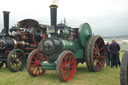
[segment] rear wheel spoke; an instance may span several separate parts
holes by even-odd
[[[105,50],[105,48],[103,47],[98,50],[100,51]]]

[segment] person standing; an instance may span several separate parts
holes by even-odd
[[[118,67],[119,61],[119,57],[120,45],[118,43],[117,44],[115,40],[112,40],[112,42],[110,46],[111,58],[111,68],[116,65],[116,67]]]
[[[111,62],[110,57],[110,45],[108,41],[106,44],[106,50],[107,54],[106,59],[106,65],[109,66],[110,66],[110,60]]]

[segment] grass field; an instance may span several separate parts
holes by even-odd
[[[103,70],[101,72],[97,72],[93,73],[94,72],[89,72],[89,71],[86,66],[85,64],[79,64],[77,68],[77,71],[75,76],[71,81],[62,83],[62,81],[61,83],[56,75],[56,71],[55,70],[47,71],[44,76],[34,77],[29,76],[29,75],[26,70],[26,68],[21,72],[19,72],[13,73],[9,71],[9,70],[4,67],[0,69],[0,85],[120,85],[120,70],[119,66],[118,68],[112,68],[105,66]],[[120,53],[121,57],[122,57],[123,52]]]

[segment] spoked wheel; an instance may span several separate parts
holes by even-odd
[[[11,51],[8,56],[7,61],[7,65],[8,69],[12,72],[22,71],[23,70],[25,65],[26,59],[25,55],[23,51],[19,49],[15,49]]]
[[[88,67],[90,71],[94,72],[102,70],[104,68],[105,62],[106,50],[105,45],[103,39],[99,36],[94,36],[90,38],[88,42],[89,42],[86,50],[86,54],[84,55],[88,55],[84,57],[86,58],[87,62],[86,62]]]
[[[1,69],[4,63],[3,61],[0,61],[0,67]]]
[[[120,69],[120,84],[123,85],[128,85],[128,52],[126,52],[123,56]]]
[[[58,77],[61,82],[66,82],[72,79],[74,76],[76,72],[76,66],[77,68],[76,64],[76,60],[75,57],[72,52],[68,51],[63,51],[65,52],[62,52],[59,56],[57,60],[56,68],[56,72]]]
[[[43,52],[42,52],[37,49],[33,50],[29,55],[27,61],[27,69],[28,73],[32,76],[37,76],[42,75],[47,71],[42,69],[40,63],[42,62],[40,61],[45,61],[46,59],[46,57]]]

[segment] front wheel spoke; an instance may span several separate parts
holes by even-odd
[[[39,67],[39,74],[41,74],[41,70],[40,72],[41,69]]]
[[[64,69],[63,76],[64,80],[66,77],[66,71]]]
[[[70,77],[71,73],[71,72],[69,71],[67,72]]]
[[[40,58],[39,60],[42,61],[43,57],[44,56],[40,55],[39,54]]]
[[[70,66],[70,68],[74,69],[76,67],[74,66]]]
[[[37,76],[37,73],[39,69],[39,68],[38,66],[35,73]]]
[[[33,57],[35,60],[39,60],[34,56]]]
[[[33,73],[34,71],[36,67],[37,66],[35,66],[32,71]]]
[[[60,65],[61,68],[64,68],[64,65]]]
[[[34,64],[35,62],[36,61],[31,61],[31,64]]]
[[[72,63],[71,62],[72,57],[69,57],[68,63]]]
[[[70,75],[72,71],[69,69],[67,69],[69,75],[70,72]]]
[[[67,63],[67,59],[68,58],[64,57],[65,63]]]
[[[60,68],[60,74],[63,70],[63,68]]]
[[[31,67],[35,67],[35,63],[34,65],[31,65]]]
[[[76,61],[72,59],[73,60],[69,63],[72,64]]]
[[[38,61],[40,57],[38,56],[40,56],[38,52],[36,55],[36,57]]]

